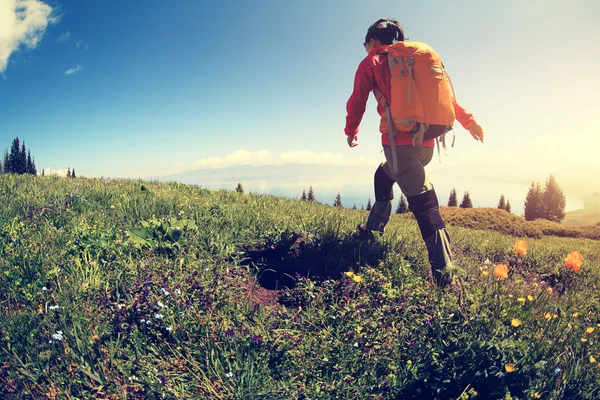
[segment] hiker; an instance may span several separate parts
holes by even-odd
[[[398,124],[407,122],[388,119],[393,114],[394,104],[387,101],[394,98],[391,81],[393,62],[388,60],[388,46],[405,40],[404,29],[398,21],[390,19],[380,19],[368,28],[363,46],[368,54],[359,65],[355,76],[354,89],[347,103],[347,113],[345,131],[349,147],[357,146],[357,134],[370,92],[374,92],[378,101],[377,110],[381,118],[380,126],[381,138],[386,161],[377,168],[374,175],[375,202],[368,217],[366,224],[360,224],[357,228],[361,234],[370,235],[372,231],[383,232],[390,218],[393,197],[393,184],[397,183],[408,201],[409,207],[416,219],[428,251],[434,281],[439,286],[445,286],[452,280],[447,268],[452,265],[450,239],[439,211],[439,205],[433,185],[429,182],[424,168],[432,159],[436,140],[427,136],[428,130],[438,125],[421,124],[415,121],[410,131],[398,129]],[[457,104],[452,92],[448,99],[450,110],[450,120],[441,132],[448,131],[455,119],[477,140],[483,142],[484,136],[483,128],[475,122],[474,116]],[[441,64],[440,68],[444,82],[448,79]],[[409,57],[411,70],[410,80],[413,80],[412,69],[413,57]],[[393,132],[394,145],[391,146],[390,132]],[[408,84],[408,103],[412,100]],[[397,64],[405,64],[402,59]],[[418,73],[416,64],[414,74]],[[399,100],[397,106],[401,105]]]

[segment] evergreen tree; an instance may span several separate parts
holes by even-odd
[[[34,171],[34,165],[32,160],[30,151],[29,150],[27,154],[26,165],[26,173],[29,174],[35,174]]]
[[[499,209],[505,210],[506,208],[506,202],[504,194],[502,194],[499,200],[497,207]]]
[[[524,216],[527,221],[531,221],[543,217],[543,194],[539,183],[532,183],[527,193],[524,204]]]
[[[314,193],[312,186],[310,186],[309,189],[307,197],[307,200],[312,201],[316,201]]]
[[[396,211],[397,214],[401,214],[408,213],[409,211],[409,209],[406,197],[402,194],[401,195]]]
[[[509,213],[511,213],[511,207],[510,202],[511,201],[507,200],[505,210]]]
[[[463,198],[459,206],[461,208],[471,208],[473,207],[471,199],[468,191],[466,191],[463,196]]]
[[[371,207],[372,208],[370,197],[368,200],[368,202],[366,207],[366,211],[371,211]]]
[[[353,210],[357,210],[357,207],[355,202],[352,208]]]
[[[455,207],[458,205],[457,198],[456,190],[455,188],[451,188],[453,189],[451,190],[448,202],[448,206],[451,207]]]
[[[10,164],[8,151],[5,149],[3,157],[2,168],[2,172],[4,173],[8,173],[10,172],[9,167],[10,169]]]
[[[343,207],[343,206],[340,193],[338,192],[334,202],[333,205],[337,207]]]
[[[364,211],[365,210],[364,205],[361,204],[361,211]]]
[[[67,177],[70,178],[71,176],[71,171],[70,167],[68,168]]]
[[[20,158],[20,142],[17,136],[11,144],[11,148],[9,156],[8,168],[7,172],[12,173],[18,173],[18,165]]]
[[[42,171],[41,176],[44,177],[45,175],[45,171],[43,168]]]
[[[566,198],[554,177],[551,174],[546,181],[545,189],[543,194],[544,214],[545,219],[556,222],[561,222],[565,217]]]
[[[76,176],[75,169],[72,170],[71,178],[76,178]],[[242,194],[243,192],[243,187],[242,189]]]
[[[301,200],[307,200],[307,197],[305,189],[303,189],[302,196],[301,195]]]
[[[238,193],[244,194],[244,190],[242,184],[240,183],[238,183],[235,190]]]
[[[27,173],[27,155],[25,143],[23,140],[21,147],[18,158],[18,174],[23,174]]]

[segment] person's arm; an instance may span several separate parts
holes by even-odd
[[[461,106],[453,99],[453,104],[456,118],[463,127],[468,130],[474,139],[483,142],[484,138],[484,133],[483,129],[476,121],[472,113],[469,112]]]
[[[347,136],[349,146],[352,147],[356,146],[357,136],[360,124],[366,108],[366,104],[368,100],[369,93],[373,90],[373,77],[369,75],[370,70],[365,59],[361,63],[356,71],[353,91],[346,105],[347,112],[346,125],[344,131]]]

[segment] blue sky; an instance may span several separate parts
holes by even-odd
[[[61,172],[73,166],[80,175],[122,177],[160,176],[197,168],[219,167],[249,163],[257,165],[304,161],[341,165],[364,165],[370,175],[381,158],[375,101],[370,100],[360,129],[359,146],[350,150],[344,137],[345,104],[351,92],[355,69],[365,54],[362,44],[367,27],[380,17],[390,16],[402,21],[409,39],[427,42],[439,52],[453,80],[459,103],[474,113],[487,134],[484,145],[476,142],[458,125],[456,145],[442,163],[432,163],[430,170],[444,179],[444,171],[460,169],[467,175],[500,179],[504,174],[538,179],[559,169],[588,164],[600,166],[598,130],[600,83],[596,69],[600,62],[600,26],[595,19],[600,13],[600,1],[512,0],[498,2],[473,0],[404,2],[396,0],[366,2],[353,0],[335,1],[205,1],[0,0],[0,149],[8,147],[15,136],[25,140],[40,169]]]

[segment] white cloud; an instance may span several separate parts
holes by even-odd
[[[79,72],[83,69],[83,66],[79,65],[76,66],[65,71],[65,75],[71,75],[75,74]]]
[[[327,152],[315,152],[300,150],[287,152],[277,155],[273,155],[267,150],[253,152],[245,150],[238,150],[223,157],[211,157],[202,159],[193,164],[195,168],[201,168],[212,169],[246,165],[258,166],[265,165],[277,165],[297,163],[302,164],[314,164],[344,166],[371,166],[376,165],[379,161],[362,157],[358,158],[347,158],[340,154],[335,154]],[[183,170],[186,168],[178,164],[178,169]]]
[[[57,18],[52,15],[53,10],[50,6],[39,0],[0,0],[0,73],[5,71],[11,54],[16,51],[22,46],[32,49],[36,48],[41,40],[48,25],[57,21]]]
[[[89,47],[87,43],[82,39],[79,39],[75,44],[75,45],[77,49],[81,49],[81,48],[87,51]]]
[[[68,170],[62,169],[56,169],[54,170],[49,167],[43,169],[44,173],[45,176],[54,175],[66,177],[67,175]],[[41,171],[40,171],[37,173],[41,175]]]
[[[57,42],[60,43],[65,43],[70,38],[71,34],[69,31],[67,31],[58,37]]]
[[[222,168],[234,166],[247,165],[259,166],[260,165],[268,165],[268,161],[271,155],[269,151],[259,151],[253,152],[245,150],[238,150],[224,157],[215,157],[205,158],[200,160],[194,164],[194,167],[211,169],[212,168]]]

